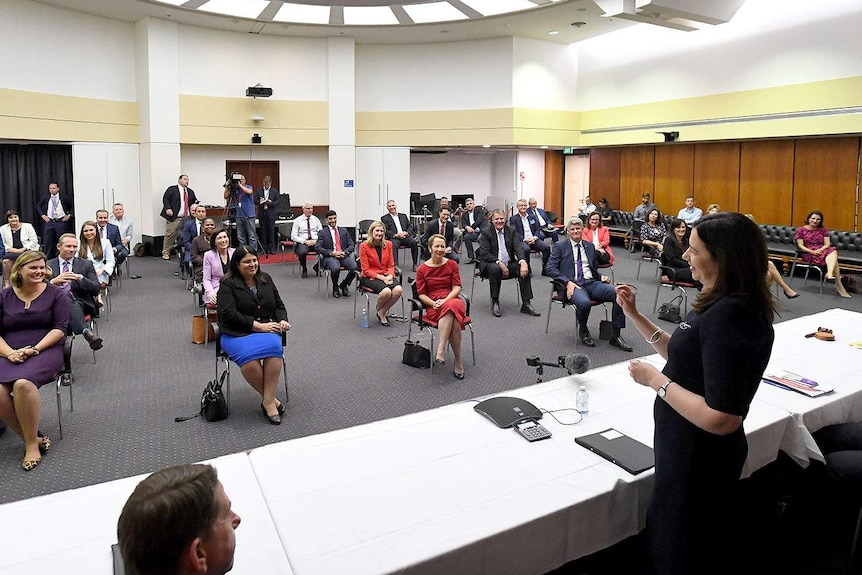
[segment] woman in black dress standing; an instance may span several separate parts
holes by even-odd
[[[661,373],[647,362],[631,361],[629,370],[633,380],[658,392],[654,408],[655,488],[648,512],[647,535],[657,574],[728,573],[739,566],[741,513],[736,492],[748,449],[743,423],[772,350],[774,301],[766,284],[767,254],[764,238],[757,225],[739,213],[720,213],[704,217],[694,224],[685,256],[694,278],[704,285],[691,311],[671,336],[636,309],[634,292],[626,286],[618,286],[618,302],[643,336],[667,362]]]

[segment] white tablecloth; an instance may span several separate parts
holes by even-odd
[[[0,539],[3,551],[0,555],[0,575],[48,574],[113,575],[111,545],[117,542],[117,521],[124,504],[138,483],[149,474],[136,476],[6,504],[0,506]],[[232,573],[252,575],[264,574],[281,575],[293,573],[274,527],[246,455],[242,453],[222,457],[209,461],[216,469],[234,510],[243,519],[236,533],[236,552]]]

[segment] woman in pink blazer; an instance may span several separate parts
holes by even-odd
[[[588,224],[583,231],[583,240],[594,244],[596,249],[598,258],[600,253],[605,253],[609,255],[610,259],[609,263],[611,266],[614,262],[614,256],[609,246],[610,241],[609,236],[609,229],[603,225],[600,214],[593,212],[588,219]]]
[[[360,282],[361,286],[378,294],[377,305],[377,318],[380,325],[389,326],[388,311],[401,297],[403,289],[401,285],[397,283],[391,242],[385,240],[385,225],[380,221],[375,221],[369,227],[367,241],[361,243],[359,249],[361,272]]]
[[[211,249],[204,254],[203,263],[203,274],[204,302],[210,307],[215,308],[217,301],[217,294],[220,282],[229,267],[230,260],[235,250],[230,247],[230,238],[228,232],[220,226],[210,236],[210,243]]]

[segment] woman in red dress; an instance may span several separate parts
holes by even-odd
[[[847,293],[840,280],[840,273],[837,249],[830,244],[829,230],[823,226],[823,214],[819,211],[813,211],[806,217],[806,225],[797,228],[795,238],[799,251],[803,252],[801,256],[802,260],[807,263],[820,266],[825,265],[827,269],[826,280],[835,280],[837,293],[842,297],[848,298],[852,297]]]
[[[430,236],[428,243],[432,257],[417,268],[416,285],[419,299],[426,307],[425,316],[430,320],[437,321],[440,338],[434,361],[439,364],[445,364],[445,353],[447,344],[451,347],[454,355],[454,376],[459,380],[465,377],[461,348],[462,331],[471,320],[467,315],[465,303],[459,296],[461,289],[461,281],[458,263],[445,257],[447,244],[444,236],[437,234]]]

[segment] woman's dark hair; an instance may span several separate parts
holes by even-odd
[[[664,222],[662,222],[663,217],[661,212],[658,208],[654,208],[650,210],[649,210],[646,215],[646,222],[649,222],[651,213],[655,212],[658,214],[656,222],[656,224],[660,224]]]
[[[228,243],[228,248],[230,248],[230,233],[222,226],[215,228],[209,238],[209,244],[211,250],[216,251],[217,249],[216,242],[216,237],[222,232],[226,233],[228,237],[229,242]]]
[[[722,297],[731,294],[744,296],[750,303],[752,313],[761,315],[764,320],[772,322],[775,308],[775,301],[772,297],[766,280],[768,271],[766,242],[763,234],[758,225],[742,214],[730,212],[723,212],[704,216],[693,225],[693,230],[697,230],[697,235],[717,264],[718,273],[715,284],[711,289],[701,291],[693,307],[698,312],[703,312]]]
[[[9,209],[5,214],[5,219],[8,223],[9,218],[13,216],[18,216],[19,214],[14,210]]]
[[[687,227],[687,225],[685,221],[679,218],[673,218],[670,223],[669,229],[672,231],[675,230],[680,227]]]
[[[598,218],[598,226],[599,228],[604,226],[604,224],[602,220],[601,215],[598,211],[594,211],[589,214],[589,215],[587,219],[587,226],[591,225],[589,224],[590,221],[595,214]]]
[[[248,245],[241,245],[235,249],[234,253],[230,260],[228,272],[224,276],[228,277],[240,279],[242,278],[240,271],[240,262],[246,255],[251,254],[256,257],[258,257],[258,252]],[[255,274],[255,281],[258,283],[267,283],[268,279],[268,274],[261,272],[260,264]]]
[[[817,227],[822,227],[824,224],[824,217],[821,211],[816,210],[811,212],[806,216],[805,221],[806,226],[812,215],[817,215],[821,217],[820,223]]]

